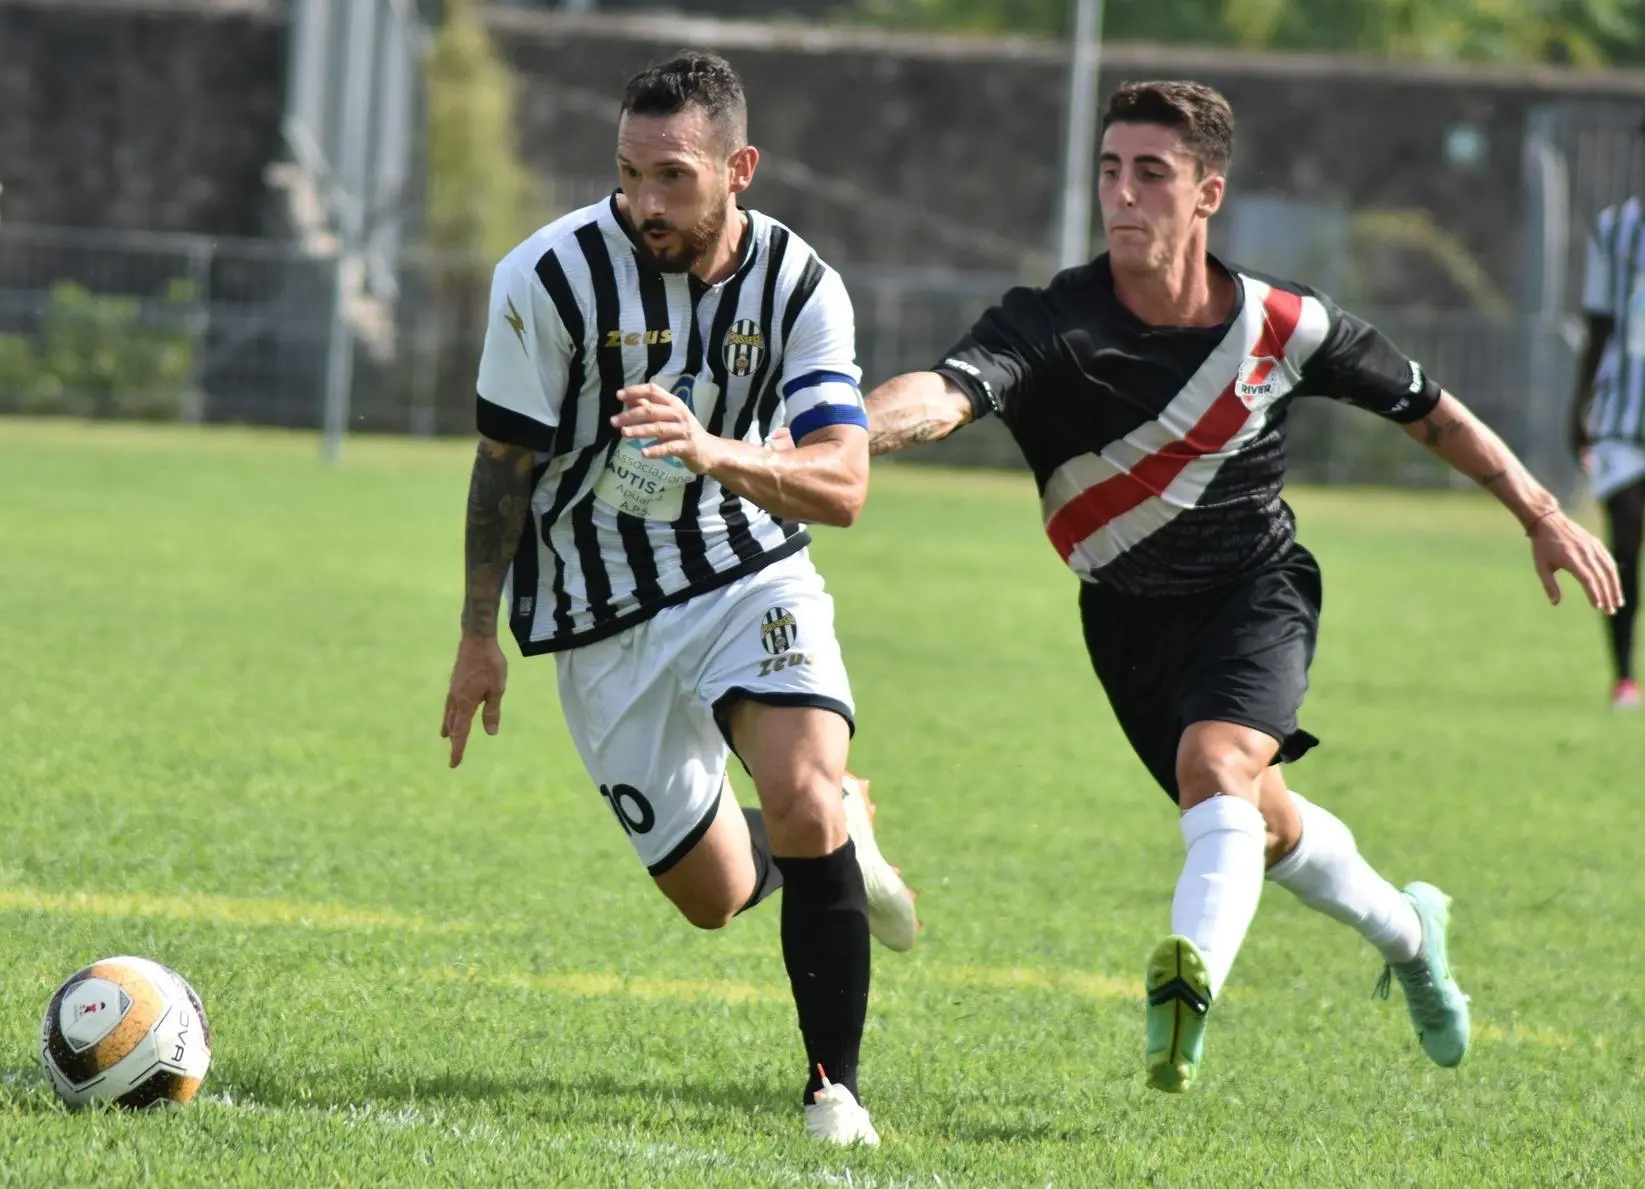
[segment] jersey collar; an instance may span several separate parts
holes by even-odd
[[[1246,300],[1246,289],[1241,271],[1207,250],[1206,259],[1208,267],[1220,269],[1234,281],[1235,295],[1228,316],[1222,323],[1208,327],[1189,327],[1155,326],[1144,322],[1119,300],[1115,291],[1110,256],[1106,251],[1096,257],[1091,264],[1093,282],[1099,287],[1106,301],[1138,327],[1157,332],[1184,331],[1214,331],[1225,332],[1235,324],[1241,316]]]

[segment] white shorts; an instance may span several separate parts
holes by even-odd
[[[783,706],[812,706],[833,710],[854,724],[854,704],[834,625],[833,601],[805,551],[723,587],[668,609],[620,634],[557,654],[559,692],[565,719],[587,771],[652,875],[666,872],[698,842],[714,819],[731,750],[727,738],[730,704],[743,698]]]
[[[1633,442],[1609,439],[1596,442],[1589,452],[1585,461],[1589,479],[1596,499],[1603,502],[1627,488],[1645,479],[1645,447]]]

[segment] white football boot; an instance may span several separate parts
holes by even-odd
[[[914,902],[914,895],[879,850],[873,831],[874,807],[869,797],[869,781],[846,773],[843,783],[843,805],[849,833],[855,845],[856,857],[863,875],[867,896],[870,934],[892,951],[904,952],[913,947],[920,928]]]
[[[845,1086],[828,1082],[825,1077],[822,1089],[813,1096],[813,1102],[805,1106],[807,1135],[841,1145],[879,1146],[881,1140],[873,1126],[868,1112]]]

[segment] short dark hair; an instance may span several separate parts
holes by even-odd
[[[674,115],[693,105],[703,109],[718,132],[723,145],[728,152],[744,146],[747,139],[747,105],[742,81],[733,67],[720,56],[704,51],[684,50],[667,62],[647,67],[629,80],[624,92],[621,113],[648,116]]]
[[[1201,171],[1225,172],[1231,160],[1234,135],[1234,115],[1226,98],[1213,88],[1197,82],[1175,80],[1124,83],[1110,96],[1102,121],[1103,132],[1114,123],[1145,123],[1171,128],[1179,132],[1189,153],[1199,162]]]

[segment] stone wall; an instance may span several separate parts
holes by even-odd
[[[272,3],[142,0],[0,0],[0,216],[10,222],[253,235],[264,233],[271,204],[262,171],[280,153],[279,124],[285,92],[285,22]]]
[[[632,71],[687,44],[719,48],[743,70],[753,102],[752,131],[765,156],[751,201],[790,222],[849,275],[866,264],[1043,275],[1052,243],[1066,63],[1061,47],[1020,39],[974,40],[637,15],[588,16],[496,9],[489,19],[522,80],[518,142],[544,187],[544,218],[610,184],[617,94]],[[285,224],[264,172],[280,156],[287,31],[281,0],[0,0],[0,217],[9,223],[196,232],[216,237],[280,235]],[[1126,78],[1190,76],[1221,86],[1236,105],[1240,128],[1228,229],[1258,194],[1360,212],[1406,211],[1483,279],[1470,290],[1433,250],[1404,243],[1413,233],[1358,235],[1342,298],[1357,304],[1411,308],[1478,304],[1482,287],[1511,304],[1523,282],[1526,220],[1522,149],[1529,116],[1547,100],[1620,100],[1645,107],[1645,75],[1439,69],[1364,61],[1108,46],[1101,65],[1103,90]],[[312,317],[323,305],[299,299],[324,280],[212,276],[214,298],[240,285],[257,330],[216,353],[231,360],[270,359],[263,372],[221,384],[224,399],[262,386],[265,405],[306,420],[314,409],[315,344],[291,339],[293,310]],[[1440,374],[1463,376],[1465,392],[1498,393],[1506,409],[1524,408],[1531,381],[1509,324],[1452,343],[1467,359],[1442,368],[1440,323],[1416,308],[1410,336]],[[969,316],[937,290],[903,303],[890,333],[866,289],[861,316],[865,359],[875,373],[925,362]],[[450,375],[472,375],[466,361],[453,360]],[[963,435],[993,454],[987,435]]]
[[[743,70],[752,96],[752,133],[767,155],[752,201],[792,222],[830,258],[843,261],[1040,272],[1053,239],[1065,72],[1061,47],[1022,39],[928,38],[657,16],[585,16],[497,9],[492,24],[522,79],[520,145],[545,185],[545,206],[583,199],[597,180],[610,177],[615,99],[627,74],[687,43],[721,49]],[[286,48],[283,6],[273,0],[0,0],[0,217],[17,222],[254,235],[279,229],[263,170],[279,156]],[[1497,291],[1511,297],[1519,286],[1524,212],[1521,149],[1528,111],[1547,98],[1622,97],[1645,104],[1645,75],[1443,70],[1357,61],[1110,46],[1102,60],[1102,89],[1129,78],[1191,75],[1223,88],[1240,114],[1232,194],[1266,192],[1359,210],[1418,210],[1474,259]],[[1357,299],[1466,305],[1471,299],[1423,252],[1392,245],[1362,254]],[[1469,164],[1447,158],[1447,139],[1460,129],[1478,134],[1481,157]]]
[[[684,44],[708,45],[727,54],[745,76],[751,99],[751,135],[769,156],[752,198],[763,208],[791,221],[832,258],[923,265],[1042,266],[1055,223],[1066,65],[1060,47],[1028,41],[906,37],[851,30],[805,30],[659,17],[605,18],[498,12],[493,24],[525,81],[520,124],[524,153],[543,177],[569,179],[610,176],[614,102],[628,73]],[[1645,75],[1439,69],[1336,59],[1110,45],[1104,52],[1099,88],[1148,77],[1194,77],[1223,89],[1238,112],[1239,133],[1230,193],[1275,192],[1300,200],[1357,210],[1419,211],[1477,262],[1498,292],[1512,300],[1520,282],[1523,217],[1522,145],[1529,110],[1549,98],[1624,97],[1645,103]],[[1471,299],[1428,252],[1390,244],[1362,254],[1357,299],[1468,305]],[[1478,159],[1457,161],[1447,153],[1448,137],[1477,135]]]

